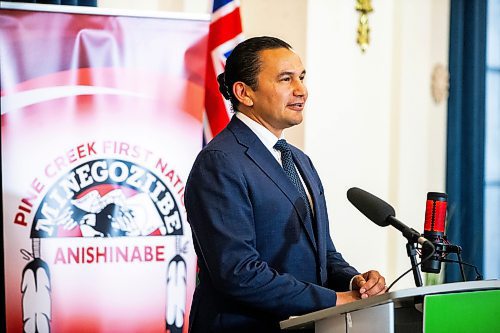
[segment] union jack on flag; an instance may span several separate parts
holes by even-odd
[[[237,44],[243,40],[243,36],[240,13],[239,9],[240,5],[239,0],[214,0],[212,16],[208,37],[207,60],[206,66],[204,127],[204,142],[207,143],[225,127],[231,118],[231,111],[229,101],[225,100],[218,89],[217,75],[223,72],[227,58]]]

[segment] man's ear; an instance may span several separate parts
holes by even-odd
[[[253,105],[252,94],[253,90],[249,86],[244,83],[240,81],[237,81],[233,86],[233,93],[240,103],[248,107],[252,107]]]

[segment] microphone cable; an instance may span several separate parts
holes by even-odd
[[[392,282],[386,290],[386,292],[389,292],[392,287],[402,278],[414,269],[414,267],[412,267],[406,271],[402,274],[395,280]],[[429,254],[423,259],[418,263],[415,265],[415,269],[417,269],[420,265],[428,260],[434,255],[436,251],[434,247],[430,254]]]
[[[449,259],[444,258],[440,260],[443,262],[454,263],[458,263],[459,265],[463,265],[474,268],[476,275],[475,281],[481,280],[483,280],[483,276],[482,275],[479,271],[478,267],[472,264],[467,263],[462,261]]]

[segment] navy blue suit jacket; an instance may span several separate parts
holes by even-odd
[[[297,148],[291,147],[295,163],[302,176],[312,197],[315,223],[305,223],[306,207],[298,191],[287,177],[279,163],[251,130],[235,116],[228,126],[201,151],[194,164],[186,185],[185,202],[199,264],[199,282],[194,295],[190,318],[190,332],[279,332],[279,321],[294,315],[298,315],[336,305],[336,291],[348,291],[350,278],[359,273],[346,262],[335,248],[331,239],[323,188],[320,179],[309,158]]]

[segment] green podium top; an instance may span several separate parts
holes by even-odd
[[[462,332],[473,333],[487,333],[500,332],[500,290],[487,290],[483,291],[463,292],[457,293],[429,295],[425,296],[424,301],[424,333],[458,333]]]

